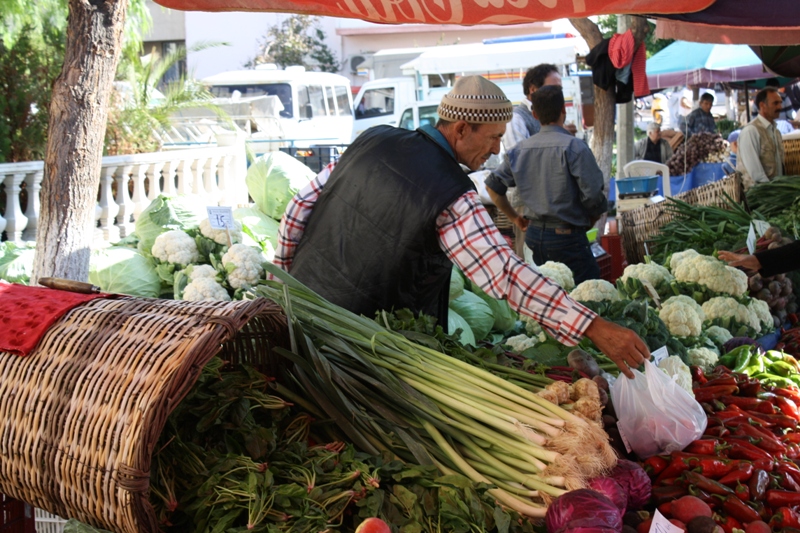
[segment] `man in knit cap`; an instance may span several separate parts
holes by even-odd
[[[327,167],[289,203],[281,224],[275,263],[327,299],[351,311],[372,318],[377,311],[407,308],[436,317],[441,325],[447,327],[449,285],[453,262],[477,285],[496,299],[504,298],[519,312],[534,318],[558,340],[574,346],[586,335],[627,373],[650,356],[646,344],[633,332],[606,321],[571,299],[560,287],[549,281],[516,256],[495,227],[461,164],[474,172],[492,155],[499,152],[501,139],[513,108],[498,86],[479,76],[461,77],[438,106],[439,123],[412,131],[382,125],[365,130],[347,149],[338,162]]]

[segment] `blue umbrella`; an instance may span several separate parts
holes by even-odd
[[[706,85],[721,82],[731,82],[773,77],[775,75],[765,71],[760,59],[748,45],[727,45],[676,41],[647,60],[647,70],[648,80],[651,90],[675,86],[694,85]]]

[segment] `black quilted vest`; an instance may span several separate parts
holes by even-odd
[[[406,308],[435,316],[446,328],[449,284],[452,264],[439,247],[435,222],[438,216],[459,197],[475,186],[448,151],[422,130],[409,131],[388,126],[378,126],[365,131],[345,151],[326,184],[309,217],[290,269],[292,275],[330,301],[353,312],[372,318],[377,311]]]

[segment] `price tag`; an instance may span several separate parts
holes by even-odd
[[[683,529],[674,525],[657,510],[656,510],[653,516],[652,522],[648,533],[682,533]]]
[[[669,354],[666,346],[664,346],[652,352],[651,353],[652,359],[652,363],[657,366],[660,362],[662,360],[669,356]]]
[[[756,229],[751,221],[750,228],[747,232],[747,250],[752,256],[756,251],[756,240],[758,240],[758,237],[756,237]]]
[[[208,218],[212,229],[220,230],[234,228],[234,221],[231,206],[207,206]]]
[[[658,294],[655,288],[648,280],[642,279],[641,282],[646,291],[650,297],[653,301],[656,308],[661,309],[660,299]]]
[[[760,236],[763,236],[770,227],[770,223],[760,220],[756,220],[751,223],[754,225],[756,233]]]

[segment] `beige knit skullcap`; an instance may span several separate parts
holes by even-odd
[[[513,111],[513,106],[500,88],[493,83],[480,76],[475,75],[459,78],[450,92],[444,96],[438,107],[438,114],[441,119],[452,122],[463,120],[470,124],[505,123],[511,120]]]

